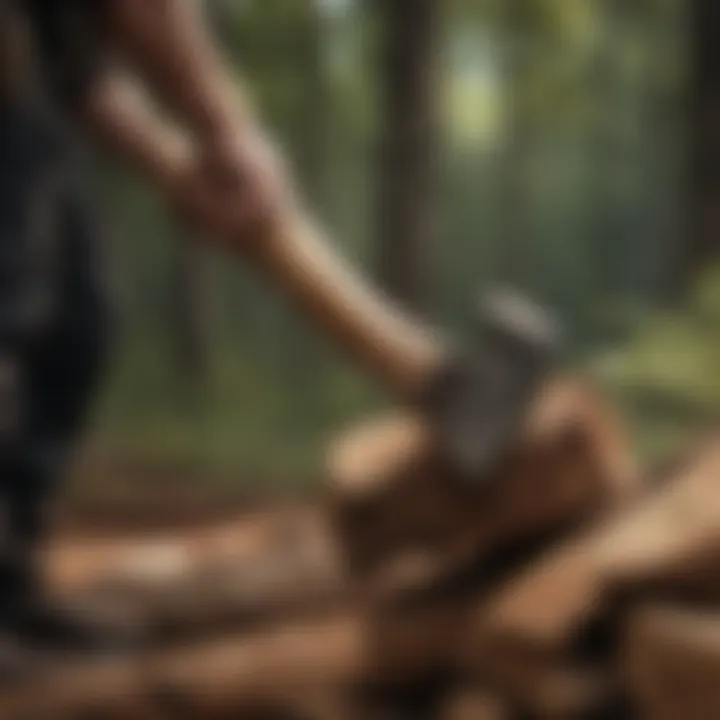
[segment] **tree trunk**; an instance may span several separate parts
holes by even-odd
[[[190,237],[182,235],[176,239],[174,263],[172,316],[172,327],[175,355],[178,367],[189,391],[197,398],[207,378],[210,362],[209,357],[210,331],[211,319],[209,257],[205,250]]]
[[[379,190],[379,277],[386,291],[415,311],[427,310],[428,303],[432,247],[435,239],[437,218],[436,197],[436,180],[438,139],[436,83],[438,72],[438,43],[441,3],[436,0],[419,0],[409,3],[404,0],[384,0],[380,7],[385,25],[381,61],[381,106],[384,122],[381,148]]]
[[[326,31],[324,17],[314,1],[308,0],[306,5],[303,31],[305,39],[305,58],[307,74],[307,95],[301,112],[304,126],[303,148],[304,152],[303,167],[307,179],[308,199],[318,211],[323,211],[327,198],[327,172],[329,165],[329,137],[331,130],[332,96],[325,57]]]
[[[689,221],[688,236],[685,240],[678,266],[678,288],[682,290],[701,268],[718,256],[720,225],[720,129],[720,45],[716,42],[720,31],[720,5],[713,0],[694,0],[691,11],[692,71],[690,98],[689,196],[688,201]]]
[[[532,59],[528,59],[528,32],[525,26],[524,6],[521,0],[501,1],[503,31],[507,38],[506,62],[504,130],[498,181],[500,188],[500,207],[498,275],[501,281],[530,291],[533,279],[534,254],[530,237],[531,231],[528,217],[530,210],[527,176],[527,160],[531,146],[532,119],[523,99],[527,94],[525,87],[531,67]]]

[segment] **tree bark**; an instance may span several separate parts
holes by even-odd
[[[720,6],[712,0],[695,0],[691,8],[690,24],[692,48],[691,54],[692,71],[690,91],[690,112],[688,200],[688,235],[683,245],[678,265],[677,287],[682,290],[708,261],[717,258],[720,247],[720,102],[720,47],[716,41],[720,30]]]
[[[526,94],[525,86],[532,61],[528,51],[528,31],[525,25],[525,15],[523,3],[519,0],[501,1],[503,32],[508,37],[505,61],[507,74],[504,87],[504,130],[501,150],[498,182],[500,187],[500,207],[498,276],[501,281],[529,291],[533,283],[534,252],[532,244],[529,216],[530,210],[527,176],[527,159],[532,148],[532,119],[523,99]]]
[[[438,48],[441,4],[436,0],[419,0],[409,3],[404,0],[386,0],[381,5],[384,33],[381,54],[381,107],[384,126],[382,131],[379,188],[379,278],[386,291],[414,311],[427,310],[429,303],[432,252],[437,230],[437,204],[436,179],[439,136],[437,114],[436,84],[438,73]]]
[[[192,238],[184,235],[179,231],[175,246],[172,315],[172,324],[175,352],[177,364],[188,389],[197,397],[208,376],[210,361],[210,330],[212,314],[208,253]]]

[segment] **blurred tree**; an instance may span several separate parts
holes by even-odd
[[[428,310],[437,222],[437,156],[440,137],[438,118],[439,97],[437,91],[440,51],[442,3],[438,0],[417,0],[411,4],[403,0],[382,0],[380,4],[382,41],[379,72],[381,111],[384,125],[381,138],[379,168],[379,279],[389,293],[415,311]]]
[[[210,371],[211,339],[211,329],[213,322],[212,281],[208,250],[193,238],[178,230],[173,249],[172,297],[171,308],[172,315],[170,327],[173,335],[176,362],[191,400],[195,402],[200,400]]]
[[[300,16],[298,24],[304,47],[302,55],[298,60],[306,69],[307,76],[305,81],[307,89],[300,111],[303,115],[302,124],[305,134],[301,163],[307,183],[307,194],[314,204],[321,208],[325,205],[327,198],[328,169],[330,144],[328,140],[331,130],[332,108],[332,92],[326,59],[327,35],[329,30],[321,6],[314,0],[303,0],[304,14]]]
[[[678,271],[677,285],[681,289],[711,257],[717,256],[720,249],[720,46],[720,4],[714,0],[693,0],[690,7],[691,74],[690,91],[690,130],[689,230]]]
[[[526,0],[500,0],[500,21],[505,39],[505,50],[503,59],[504,107],[499,186],[500,223],[498,237],[499,279],[518,287],[526,288],[533,283],[533,247],[529,216],[531,209],[528,196],[528,160],[532,149],[535,114],[528,104],[530,86],[537,71],[532,49],[534,36],[537,32],[538,19],[531,11],[533,3]]]
[[[170,230],[177,235],[172,245],[170,291],[171,295],[169,304],[171,340],[175,359],[184,387],[193,403],[200,402],[210,368],[210,340],[213,310],[211,299],[213,281],[208,250],[178,226]],[[222,29],[225,21],[229,20],[228,8],[225,2],[204,0],[203,7],[205,18],[216,35],[222,39]]]

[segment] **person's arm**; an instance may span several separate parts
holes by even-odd
[[[208,180],[201,161],[201,149],[191,134],[160,115],[136,80],[120,72],[107,71],[97,76],[77,109],[77,116],[93,140],[149,180],[166,198],[176,213],[220,247],[234,251],[242,250],[247,242],[255,238],[267,216],[266,207],[258,200],[256,188],[248,187],[240,191],[221,188]]]
[[[253,217],[262,225],[275,213],[277,207],[288,199],[287,169],[275,145],[259,127],[237,78],[224,58],[206,22],[200,0],[104,0],[105,29],[115,51],[151,88],[153,93],[183,126],[191,131],[196,142],[204,173],[221,198],[230,205],[244,204],[248,217]]]
[[[109,41],[121,58],[151,89],[153,94],[192,135],[201,165],[199,169],[213,188],[218,206],[224,203],[237,214],[241,209],[247,218],[248,236],[259,236],[261,227],[276,213],[276,209],[289,198],[287,171],[275,146],[257,125],[239,82],[224,59],[205,20],[199,0],[104,0],[104,25]],[[237,234],[234,242],[241,242],[241,234]]]
[[[247,99],[222,55],[208,27],[199,0],[106,0],[106,18],[108,31],[118,49],[143,78],[151,84],[153,89],[183,122],[187,123],[203,142],[235,135],[252,123]]]
[[[25,0],[40,44],[43,66],[53,92],[63,104],[74,112],[82,111],[89,93],[99,84],[104,83],[108,68],[120,57],[122,63],[143,81],[176,118],[179,124],[187,128],[202,147],[209,167],[214,167],[217,175],[231,184],[240,167],[247,147],[259,144],[258,132],[243,133],[249,113],[237,81],[222,57],[206,24],[198,0]]]
[[[243,132],[243,110],[239,91],[215,48],[192,0],[28,0],[40,37],[46,69],[56,96],[105,147],[131,163],[171,198],[177,211],[191,215],[200,229],[239,245],[257,235],[284,192],[275,148],[256,132]],[[157,98],[177,120],[172,124],[160,116],[130,82],[115,73],[119,60],[149,87],[153,99]]]
[[[161,189],[166,189],[174,183],[178,174],[193,160],[193,144],[187,134],[161,117],[153,107],[142,87],[128,76],[120,72],[108,71],[97,78],[77,108],[77,116],[94,140],[135,169]]]

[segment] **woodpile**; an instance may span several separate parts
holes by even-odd
[[[269,511],[195,533],[59,545],[47,556],[48,584],[58,595],[83,607],[96,608],[138,630],[133,648],[104,656],[38,654],[19,666],[0,691],[0,717],[4,720],[224,720],[476,720],[620,718],[662,720],[709,720],[720,717],[720,441],[704,443],[662,483],[641,482],[617,419],[584,383],[565,381],[555,383],[538,403],[521,440],[491,482],[472,487],[447,473],[421,420],[407,413],[381,418],[341,435],[328,454],[328,495],[316,506]]]

